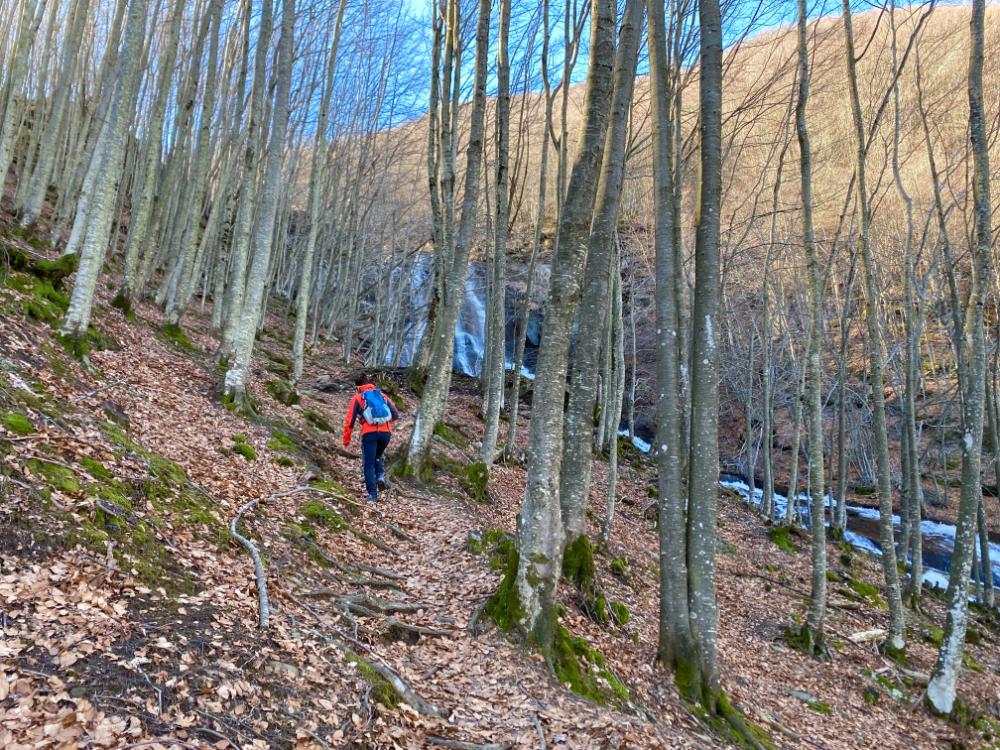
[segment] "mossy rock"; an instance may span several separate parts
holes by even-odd
[[[839,589],[838,593],[850,599],[867,603],[872,605],[881,609],[886,609],[886,604],[884,600],[880,595],[878,587],[874,584],[858,580],[850,576],[845,576],[847,587]]]
[[[493,556],[499,546],[501,541],[508,538],[513,539],[512,535],[504,529],[500,528],[488,528],[480,532],[470,532],[467,538],[466,545],[466,549],[472,554],[478,556],[488,552]],[[495,567],[494,570],[500,570],[503,566]]]
[[[855,495],[865,497],[870,497],[875,495],[877,491],[876,485],[866,484],[856,484],[851,488]]]
[[[334,530],[340,530],[347,528],[347,524],[341,516],[330,508],[324,503],[317,499],[311,499],[304,502],[300,508],[300,513],[312,522],[322,527]]]
[[[7,286],[27,296],[27,300],[22,301],[21,312],[27,317],[49,325],[54,328],[59,324],[69,305],[69,297],[49,281],[29,274],[16,273],[7,277]]]
[[[767,532],[768,537],[779,549],[792,554],[797,553],[800,549],[791,541],[794,534],[793,527],[786,525],[777,525],[769,528]]]
[[[818,700],[807,703],[807,705],[810,710],[821,715],[827,716],[832,714],[832,710],[828,703]]]
[[[478,503],[485,503],[488,499],[489,466],[482,462],[475,462],[465,467],[462,472],[460,478],[460,482],[464,490]]]
[[[126,320],[133,324],[138,323],[138,318],[133,309],[130,297],[126,294],[124,290],[120,290],[111,301],[111,306],[121,311]]]
[[[265,367],[267,371],[280,376],[288,376],[291,372],[291,368],[286,364],[278,362],[268,362]]]
[[[295,388],[285,380],[279,379],[268,381],[266,388],[269,394],[278,402],[286,406],[293,406],[299,403],[301,399]]]
[[[35,275],[46,280],[57,288],[61,288],[65,278],[77,271],[79,264],[79,255],[75,254],[63,255],[55,259],[42,258],[34,261],[32,270]]]
[[[303,416],[310,425],[322,431],[332,433],[336,432],[335,428],[330,424],[328,420],[319,413],[309,410],[303,411]]]
[[[353,652],[347,652],[346,657],[347,661],[356,665],[360,674],[369,684],[372,688],[372,695],[378,703],[391,710],[396,708],[402,701],[402,697],[389,681],[385,678],[368,662]]]
[[[25,415],[15,412],[9,412],[2,415],[1,421],[6,431],[15,435],[22,436],[33,434],[35,430],[29,419]]]
[[[121,349],[114,338],[91,325],[83,335],[73,334],[58,334],[57,339],[66,351],[77,360],[82,360],[92,351],[116,350]]]
[[[165,338],[179,348],[185,351],[192,352],[200,351],[190,339],[179,325],[175,324],[165,324],[159,330]]]

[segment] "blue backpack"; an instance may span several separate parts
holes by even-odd
[[[376,388],[373,390],[362,392],[362,414],[365,421],[371,425],[383,425],[391,421],[392,418],[390,409],[380,389]]]

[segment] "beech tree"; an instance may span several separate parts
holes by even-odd
[[[533,399],[534,406],[529,430],[528,481],[518,527],[518,565],[515,582],[521,613],[519,628],[538,643],[547,659],[551,659],[555,625],[555,592],[561,570],[564,539],[559,498],[559,485],[563,435],[563,409],[571,330],[580,297],[599,169],[604,153],[613,85],[616,10],[609,0],[592,0],[590,54],[581,137],[560,216],[556,249],[553,255],[549,297],[543,329]]]
[[[973,0],[970,24],[970,48],[968,72],[969,132],[972,156],[973,221],[971,280],[964,315],[961,357],[965,362],[959,374],[962,393],[962,462],[959,512],[948,591],[944,636],[927,690],[927,698],[933,710],[949,715],[954,708],[957,681],[967,627],[968,583],[976,541],[977,512],[982,500],[981,462],[985,392],[986,350],[983,310],[988,281],[992,272],[992,240],[989,156],[983,97],[984,28],[985,0]]]
[[[431,353],[419,408],[415,419],[407,455],[409,470],[418,475],[423,474],[428,463],[433,430],[443,414],[450,386],[454,347],[454,330],[465,287],[468,270],[468,261],[476,219],[481,158],[483,150],[487,68],[491,4],[490,0],[480,0],[476,36],[476,54],[473,103],[470,119],[470,132],[467,150],[463,201],[459,227],[453,237],[448,229],[450,224],[447,206],[442,237],[444,246],[434,251],[444,253],[446,275],[441,277],[442,289],[440,307],[426,336],[430,336]],[[459,33],[459,18],[456,0],[452,1],[446,33],[453,48]],[[453,176],[447,174],[445,180],[453,181]],[[445,81],[450,72],[445,66]],[[442,122],[449,116],[442,112]]]

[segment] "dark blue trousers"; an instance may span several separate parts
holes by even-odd
[[[382,457],[390,441],[391,433],[387,432],[371,432],[362,436],[362,446],[363,466],[366,489],[370,499],[376,499],[378,494],[377,485],[377,479],[383,477],[383,466]]]

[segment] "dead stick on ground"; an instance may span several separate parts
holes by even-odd
[[[429,735],[428,740],[430,744],[455,750],[507,750],[512,747],[512,743],[478,743],[447,739]]]
[[[265,629],[269,627],[270,617],[270,607],[267,589],[265,568],[259,551],[252,541],[238,532],[238,525],[243,515],[254,508],[263,501],[260,497],[244,503],[230,522],[230,533],[250,554],[254,562],[259,604],[259,627]],[[272,494],[267,497],[268,501],[288,496],[302,492],[308,489],[307,487],[299,487],[286,491]]]
[[[539,736],[541,750],[547,750],[547,745],[544,730],[539,717],[536,713],[533,718],[533,722],[536,730]]]

